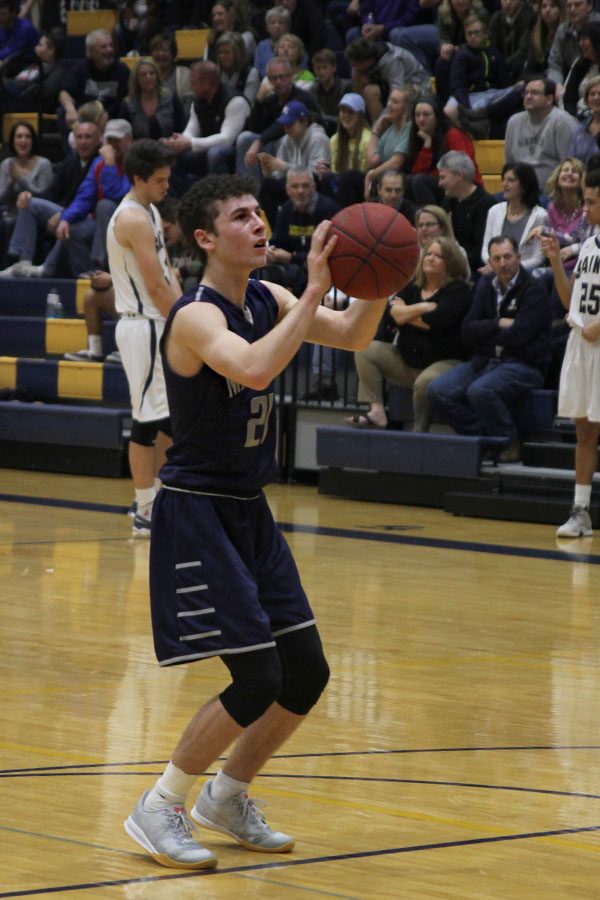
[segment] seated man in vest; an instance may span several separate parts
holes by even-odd
[[[233,146],[243,127],[249,111],[248,103],[243,96],[234,96],[233,90],[221,81],[218,67],[211,61],[202,60],[194,63],[190,71],[190,87],[194,95],[189,119],[183,134],[176,133],[162,141],[177,155],[176,168],[172,178],[172,185],[177,193],[181,193],[200,176],[210,173],[228,173],[234,158]]]

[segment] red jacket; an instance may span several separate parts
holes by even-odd
[[[445,138],[447,151],[458,151],[466,153],[471,159],[475,166],[475,173],[474,182],[479,185],[483,185],[483,181],[476,162],[474,146],[469,136],[459,129],[452,127],[446,133]],[[438,171],[434,164],[432,150],[431,148],[422,147],[416,157],[411,170],[412,174],[429,174],[437,177]]]

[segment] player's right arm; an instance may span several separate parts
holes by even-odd
[[[555,286],[564,308],[569,309],[572,290],[572,283],[566,273],[563,264],[560,254],[560,245],[558,239],[553,235],[549,235],[540,237],[542,250],[546,258],[549,260],[555,280]]]
[[[309,258],[309,280],[306,290],[298,300],[287,290],[278,285],[269,285],[279,307],[279,318],[274,328],[254,343],[250,343],[228,329],[225,317],[214,305],[206,303],[193,303],[179,310],[173,320],[166,344],[167,359],[172,370],[185,377],[191,377],[205,364],[224,377],[255,390],[264,390],[289,363],[307,336],[323,296],[330,286],[330,275],[327,260],[335,243],[335,238],[326,239],[330,223],[326,220],[317,227],[313,236]]]

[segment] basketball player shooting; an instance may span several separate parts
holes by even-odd
[[[249,279],[250,272],[266,263],[266,235],[252,179],[234,175],[208,177],[194,185],[182,200],[178,217],[184,234],[206,260],[204,276],[196,291],[178,300],[168,315],[161,346],[174,441],[161,472],[163,486],[154,503],[150,555],[150,592],[155,649],[160,665],[166,666],[219,656],[230,673],[231,683],[193,716],[156,785],[141,797],[125,824],[126,832],[163,865],[191,869],[214,867],[218,859],[194,839],[185,800],[197,779],[233,743],[229,757],[215,777],[205,783],[190,813],[195,823],[231,837],[246,849],[269,853],[287,852],[294,846],[294,837],[271,829],[248,794],[250,783],[276,750],[298,728],[324,690],[330,674],[313,614],[288,546],[272,518],[262,490],[276,474],[274,382],[305,341],[351,350],[366,348],[373,337],[387,300],[357,301],[341,312],[319,305],[331,282],[328,260],[337,239],[328,237],[330,223],[324,220],[314,232],[308,257],[308,284],[299,300],[280,285]]]

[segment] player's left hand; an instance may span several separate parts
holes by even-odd
[[[312,236],[310,250],[307,258],[308,276],[308,287],[318,288],[321,297],[328,291],[331,284],[331,275],[328,264],[328,260],[337,240],[335,234],[329,238],[330,220],[323,220],[315,230]]]

